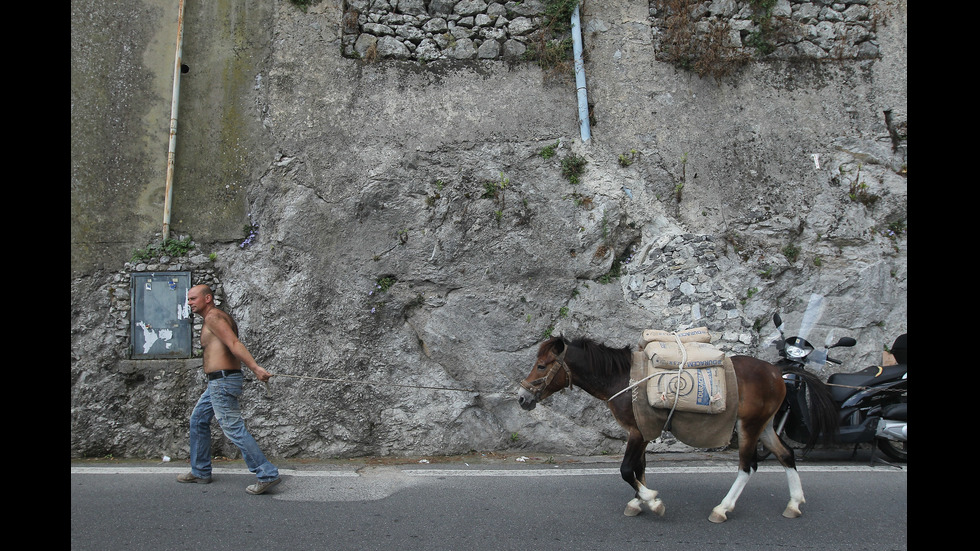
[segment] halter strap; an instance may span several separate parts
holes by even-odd
[[[572,380],[571,371],[564,358],[568,348],[566,344],[565,349],[557,356],[545,376],[530,382],[522,381],[521,386],[533,394],[537,400],[543,392],[550,384],[557,372],[559,367],[565,370],[568,383],[567,388],[571,388],[572,384]]]

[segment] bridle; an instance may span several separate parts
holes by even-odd
[[[521,387],[525,389],[531,393],[536,401],[540,400],[541,395],[550,385],[560,368],[564,369],[568,383],[566,388],[571,388],[572,384],[572,377],[570,368],[564,360],[568,347],[566,346],[564,350],[555,358],[544,377],[539,378],[529,382],[526,380],[521,381]]]

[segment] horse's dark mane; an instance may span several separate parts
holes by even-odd
[[[569,340],[562,337],[555,337],[542,345],[542,350],[549,348],[553,349],[558,342],[564,342],[566,345],[581,349],[593,369],[594,374],[608,377],[621,374],[629,374],[632,360],[630,345],[622,348],[613,348],[586,337],[580,337]]]

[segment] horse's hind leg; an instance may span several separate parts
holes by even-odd
[[[792,449],[785,445],[774,431],[771,422],[763,430],[761,439],[764,446],[773,453],[784,468],[787,476],[790,496],[790,500],[782,515],[787,518],[799,518],[802,514],[800,507],[805,501],[800,479],[795,462],[795,455]]]
[[[645,454],[647,443],[637,431],[631,431],[623,461],[621,465],[621,477],[635,489],[635,497],[629,501],[624,512],[625,516],[637,516],[641,511],[641,505],[646,504],[651,511],[661,516],[665,515],[665,507],[663,503],[657,496],[657,491],[647,488],[645,484]]]

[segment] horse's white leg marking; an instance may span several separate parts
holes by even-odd
[[[785,467],[788,481],[790,496],[790,500],[782,516],[788,518],[799,518],[802,514],[800,507],[805,502],[803,491],[798,472],[795,468]]]
[[[662,501],[658,497],[657,499],[658,492],[647,488],[642,484],[638,484],[638,497],[649,507],[651,511],[662,517],[665,513],[665,507]]]
[[[647,488],[642,483],[638,483],[637,497],[629,501],[624,512],[625,516],[637,516],[641,511],[641,505],[645,504],[652,512],[660,516],[665,515],[665,507],[662,501],[657,496],[659,492]]]
[[[750,473],[740,470],[732,487],[726,496],[720,504],[714,508],[709,518],[710,522],[720,523],[727,520],[727,512],[732,511],[741,493],[745,487],[750,477]]]
[[[658,493],[656,490],[649,489],[642,484],[638,483],[638,497],[644,501],[650,501],[656,498]]]

